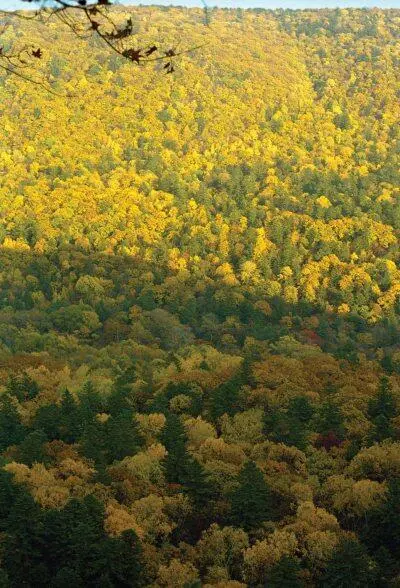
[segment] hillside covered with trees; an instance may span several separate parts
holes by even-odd
[[[164,61],[155,68],[136,66],[123,60],[96,39],[78,42],[71,31],[54,20],[45,26],[12,17],[1,41],[7,49],[36,41],[44,51],[38,66],[48,78],[52,94],[0,71],[0,586],[198,588],[397,587],[400,583],[400,10],[265,11],[209,10],[210,26],[204,26],[204,12],[192,8],[115,8],[117,18],[131,15],[135,34],[149,45],[156,39],[179,48],[202,47],[175,60],[173,76],[163,74]]]

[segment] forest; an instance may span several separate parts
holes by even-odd
[[[77,41],[68,28],[53,20],[45,25],[10,17],[1,41],[5,50],[33,40],[44,51],[38,67],[47,76],[52,92],[0,71],[0,587],[120,588],[397,588],[400,581],[400,10],[210,10],[208,27],[199,8],[116,7],[117,18],[131,17],[135,35],[149,45],[156,39],[180,48],[201,47],[177,57],[173,74],[165,75],[163,62],[154,68],[126,62],[95,38]]]

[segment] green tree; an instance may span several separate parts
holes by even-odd
[[[119,538],[111,538],[104,532],[104,508],[98,500],[90,496],[80,500],[72,500],[62,509],[39,510],[38,506],[28,494],[23,494],[16,499],[11,506],[7,522],[7,534],[3,547],[3,567],[8,575],[11,587],[26,586],[66,586],[66,582],[74,580],[77,586],[87,587],[116,586],[124,588],[141,586],[141,566],[140,545],[134,531],[125,531]]]
[[[320,445],[329,445],[338,444],[345,438],[345,431],[342,414],[339,407],[330,400],[328,400],[319,407],[314,418],[315,429],[320,433]]]
[[[169,412],[166,416],[166,422],[161,434],[160,441],[165,447],[168,453],[164,459],[163,464],[166,478],[169,483],[184,484],[187,466],[188,456],[186,448],[186,433],[182,423],[178,416]]]
[[[104,411],[104,402],[100,394],[94,387],[93,383],[89,379],[89,381],[85,383],[79,395],[80,415],[81,415],[82,425],[84,428],[91,421],[96,414]]]
[[[264,417],[264,433],[271,439],[276,442],[281,442],[287,445],[292,445],[303,451],[307,445],[307,435],[309,431],[309,422],[314,414],[314,410],[307,398],[300,396],[290,400],[286,411],[274,408],[266,411]]]
[[[67,443],[73,443],[79,440],[82,433],[81,411],[77,402],[69,391],[68,389],[63,394],[60,406],[60,438]]]
[[[240,385],[238,378],[234,378],[222,384],[213,390],[210,396],[210,414],[213,421],[216,421],[225,413],[232,417],[239,409],[239,404],[238,406]]]
[[[111,463],[116,460],[121,460],[125,457],[134,455],[138,451],[142,444],[142,440],[140,436],[136,422],[131,411],[125,410],[119,414],[112,416],[107,420],[105,429],[106,437],[106,444],[108,455],[108,461]]]
[[[49,441],[61,438],[61,432],[60,432],[62,424],[60,408],[55,404],[48,404],[40,407],[35,414],[32,425],[34,429],[39,429],[44,431]]]
[[[309,423],[314,414],[314,409],[309,400],[306,396],[296,396],[294,399],[290,399],[287,412],[289,417],[294,418],[301,422],[306,424]]]
[[[400,557],[400,480],[396,478],[388,482],[388,487],[387,496],[385,502],[368,514],[368,524],[363,531],[361,535],[364,542],[369,546],[371,550],[377,550],[384,545],[391,555],[399,559]]]
[[[0,406],[0,451],[4,450],[11,445],[20,443],[23,439],[26,433],[25,427],[21,423],[17,408],[12,398],[7,394],[1,399]]]
[[[202,465],[194,458],[186,456],[182,475],[183,491],[187,493],[197,507],[202,508],[208,505],[211,499],[213,498],[215,491],[212,484],[208,479],[205,471]]]
[[[47,437],[44,431],[37,429],[28,434],[19,446],[19,461],[31,467],[35,463],[45,463],[48,459],[43,446],[47,441]]]
[[[242,527],[246,530],[250,530],[259,527],[262,522],[272,519],[272,501],[271,492],[266,482],[263,474],[253,461],[247,461],[241,470],[238,477],[238,486],[232,493],[230,498],[231,508],[231,519],[233,524],[237,526]]]
[[[107,441],[106,424],[100,421],[94,416],[91,421],[86,424],[85,429],[80,442],[80,451],[86,458],[92,460],[96,466],[97,470],[103,473],[109,462],[108,454]]]
[[[300,566],[297,560],[292,557],[285,555],[272,568],[268,575],[268,578],[266,583],[266,587],[271,588],[301,588],[305,584],[299,579]]]
[[[39,388],[37,383],[25,373],[21,375],[11,375],[7,384],[6,388],[8,393],[12,396],[16,397],[19,401],[23,401],[32,399],[36,397],[39,392]]]
[[[380,383],[380,387],[376,396],[369,401],[368,408],[368,415],[372,422],[373,428],[369,439],[373,442],[380,442],[386,439],[393,438],[394,434],[394,429],[392,424],[392,420],[397,414],[397,409],[395,400],[391,388],[389,379],[387,377],[383,377]]]
[[[375,581],[376,571],[374,562],[368,555],[364,546],[352,539],[344,538],[339,544],[334,551],[332,557],[329,561],[319,584],[323,588],[359,588],[373,586]]]

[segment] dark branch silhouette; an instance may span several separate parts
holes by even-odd
[[[162,48],[158,44],[140,45],[134,33],[133,21],[131,16],[121,19],[119,13],[112,10],[115,6],[114,0],[95,0],[91,2],[87,0],[22,0],[29,4],[38,6],[34,12],[0,10],[0,16],[28,20],[34,20],[45,26],[51,19],[57,19],[69,28],[79,40],[87,40],[94,36],[98,38],[112,51],[121,57],[138,66],[158,62],[164,62],[163,71],[171,75],[175,70],[176,59],[181,56],[199,50],[203,45],[178,50],[174,47]],[[32,83],[54,93],[48,78],[44,77],[35,70],[34,66],[35,60],[40,60],[43,55],[43,48],[31,45],[27,45],[13,53],[6,50],[2,44],[2,38],[10,22],[6,22],[0,29],[0,69]],[[204,22],[207,27],[210,21],[207,3],[203,0],[204,8]]]

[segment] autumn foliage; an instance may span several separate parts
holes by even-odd
[[[68,49],[72,31],[50,20],[44,32],[37,24],[14,19],[3,35],[10,47],[28,38],[42,49],[39,65],[54,93],[34,89],[26,80],[0,73],[0,452],[0,584],[6,586],[141,586],[185,588],[396,586],[400,576],[400,309],[399,10],[248,11],[212,10],[210,27],[201,26],[202,10],[119,7],[118,11],[150,47],[156,38],[170,44],[178,35],[202,50],[181,56],[172,76],[133,65],[93,40],[76,42],[73,55]]]

